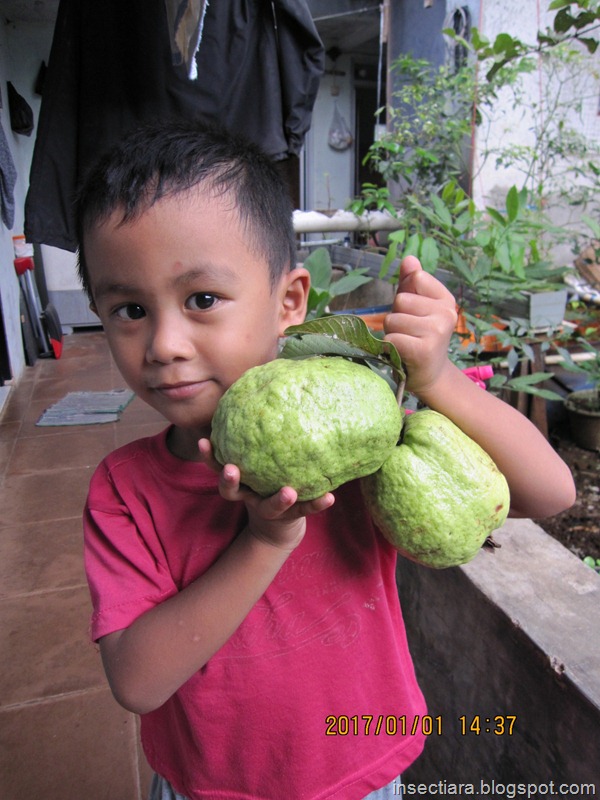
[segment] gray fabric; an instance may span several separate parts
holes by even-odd
[[[402,791],[401,787],[402,783],[400,776],[387,785],[369,794],[364,800],[390,800],[388,799],[402,796]]]
[[[0,207],[1,219],[8,229],[12,229],[14,222],[15,203],[14,202],[14,191],[17,175],[16,169],[8,143],[4,131],[0,124]]]
[[[184,796],[177,793],[165,779],[155,774],[152,783],[148,800],[188,800]]]
[[[150,793],[148,800],[188,800],[185,797],[175,792],[169,783],[164,779],[158,775],[154,775]],[[364,800],[388,800],[391,798],[401,796],[401,778],[399,777],[389,784],[369,794]]]

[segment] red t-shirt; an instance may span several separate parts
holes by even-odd
[[[141,717],[142,742],[150,766],[190,799],[353,800],[389,783],[413,762],[423,749],[423,736],[410,734],[414,719],[427,713],[408,650],[395,581],[396,554],[371,523],[362,501],[359,484],[354,482],[337,489],[334,507],[309,518],[307,533],[243,623],[222,648],[160,708]],[[223,500],[217,492],[217,475],[199,463],[182,461],[168,452],[165,433],[127,445],[108,456],[93,474],[85,515],[85,562],[93,602],[92,639],[129,626],[138,616],[175,594],[207,570],[245,525],[245,506]]]

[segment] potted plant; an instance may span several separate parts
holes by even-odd
[[[528,208],[526,190],[512,186],[506,194],[504,211],[489,207],[480,210],[458,184],[450,180],[439,195],[432,195],[427,206],[412,198],[402,229],[390,233],[388,255],[382,266],[382,273],[397,257],[399,250],[405,255],[412,254],[419,257],[425,269],[437,275],[457,296],[460,306],[490,321],[490,328],[496,318],[521,319],[523,328],[531,330],[555,326],[562,323],[569,293],[560,281],[564,272],[541,258],[538,246],[539,237],[555,227],[540,214]]]
[[[306,320],[311,320],[330,312],[330,303],[334,298],[344,294],[349,293],[372,280],[365,268],[347,269],[341,268],[342,275],[336,276],[327,247],[318,247],[304,260],[303,265],[309,272],[311,277],[311,284],[308,300]]]
[[[578,337],[576,341],[580,347],[580,358],[576,360],[570,350],[563,347],[556,347],[562,358],[561,364],[566,370],[580,374],[586,378],[589,385],[584,388],[572,392],[565,398],[565,406],[569,420],[573,440],[579,446],[585,449],[600,451],[600,351],[599,346],[583,337]]]

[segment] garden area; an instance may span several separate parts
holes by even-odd
[[[362,231],[346,237],[345,246],[313,249],[304,263],[312,271],[310,318],[347,310],[360,314],[367,307],[384,314],[402,257],[417,255],[425,269],[437,276],[455,295],[460,319],[451,343],[450,358],[465,371],[490,366],[493,372],[485,386],[527,414],[545,434],[573,472],[578,492],[576,505],[551,520],[538,521],[541,527],[600,573],[600,133],[584,123],[592,106],[597,110],[599,79],[596,30],[600,22],[600,4],[584,0],[574,4],[556,0],[549,7],[555,14],[552,26],[539,33],[534,46],[503,33],[493,43],[483,39],[475,28],[463,39],[450,29],[443,33],[454,46],[454,63],[437,66],[404,54],[391,66],[392,100],[386,107],[386,131],[371,147],[365,159],[373,176],[346,208],[362,221]],[[384,215],[386,225],[369,224]]]
[[[574,477],[577,489],[577,500],[571,508],[552,518],[539,521],[540,526],[548,533],[581,558],[600,560],[600,459],[597,451],[589,451],[579,447],[571,441],[570,432],[562,425],[554,431],[551,439],[557,451],[570,468]]]

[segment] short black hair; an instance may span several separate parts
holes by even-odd
[[[92,294],[85,254],[85,234],[93,227],[102,223],[117,210],[122,210],[122,225],[133,220],[160,199],[185,192],[196,186],[205,185],[217,195],[229,194],[249,237],[248,246],[254,252],[265,257],[268,265],[271,286],[275,286],[280,276],[295,264],[296,245],[292,219],[292,204],[288,187],[271,159],[252,143],[239,136],[231,135],[222,129],[193,122],[168,121],[146,125],[134,131],[101,157],[87,173],[77,197],[76,216],[78,243],[78,271],[83,287],[92,300]]]

